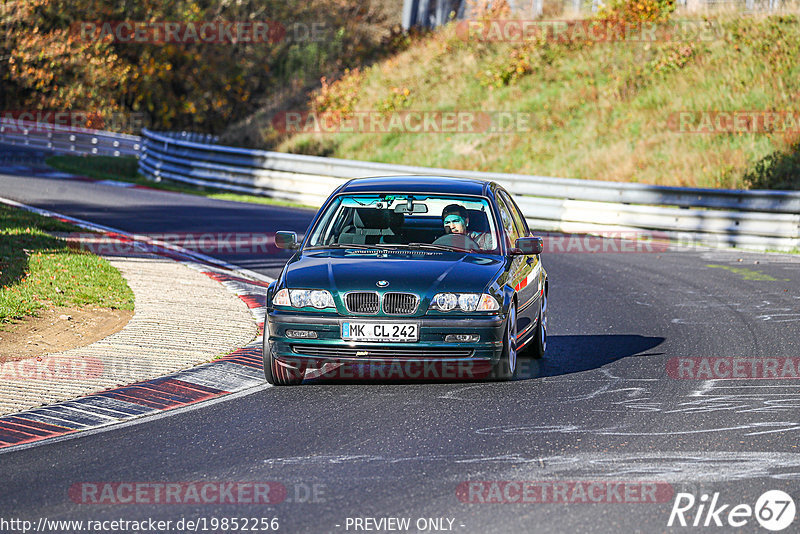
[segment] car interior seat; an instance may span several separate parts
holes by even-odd
[[[482,233],[490,233],[490,228],[487,213],[481,210],[470,209],[468,210],[469,222],[467,229],[467,233],[477,232]],[[483,244],[484,247],[492,248],[496,248],[496,244],[492,238],[489,243]]]
[[[348,226],[340,235],[338,242],[344,244],[365,244],[392,243],[399,242],[403,218],[402,214],[393,212],[389,210],[382,210],[370,208],[354,208],[352,225]]]

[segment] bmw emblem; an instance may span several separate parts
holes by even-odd
[[[375,284],[379,287],[384,288],[382,287],[387,287],[389,284],[389,282],[385,280],[380,280]]]

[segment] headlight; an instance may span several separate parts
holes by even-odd
[[[290,306],[298,308],[309,307],[320,309],[335,307],[332,295],[328,290],[319,290],[295,289],[289,290],[284,288],[277,293],[273,299],[273,304],[279,306]]]
[[[449,311],[454,309],[457,305],[458,299],[456,295],[451,293],[440,293],[435,295],[431,303],[430,307],[442,311]]]
[[[501,308],[495,298],[488,294],[466,293],[437,293],[432,300],[429,309],[447,312],[456,309],[467,312],[478,311],[494,311]]]
[[[332,296],[327,290],[289,290],[292,306],[300,308],[310,306],[315,308],[322,309],[335,306]]]
[[[480,299],[480,295],[476,294],[461,294],[458,298],[458,305],[462,310],[467,311],[474,311],[477,307],[478,303]]]

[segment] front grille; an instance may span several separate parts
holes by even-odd
[[[377,292],[353,292],[346,294],[345,303],[348,311],[352,313],[363,314],[377,314],[379,309],[379,300]]]
[[[306,345],[296,344],[292,346],[293,352],[304,355],[331,358],[371,358],[452,358],[466,358],[472,356],[474,350],[442,347],[428,347],[424,348],[418,347],[355,347],[324,345]]]
[[[415,312],[419,303],[419,298],[417,295],[409,293],[385,293],[383,301],[383,307],[384,313],[391,315],[410,315]]]

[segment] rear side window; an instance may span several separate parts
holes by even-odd
[[[526,221],[515,201],[511,197],[505,190],[499,190],[499,194],[504,200],[511,213],[519,237],[527,237],[530,232]]]
[[[514,222],[512,212],[507,203],[507,196],[505,199],[502,194],[497,194],[497,201],[504,233],[506,238],[507,247],[513,247],[516,240],[519,236],[519,233]]]

